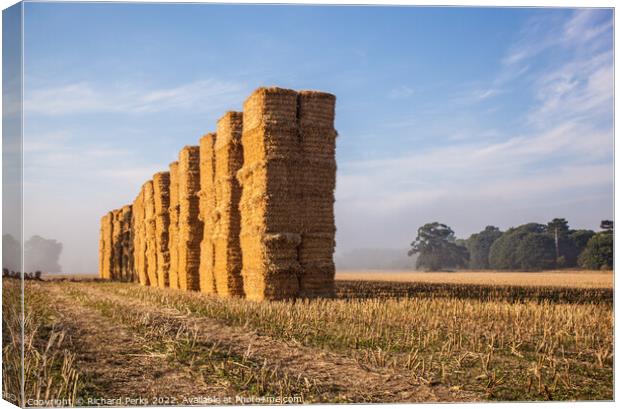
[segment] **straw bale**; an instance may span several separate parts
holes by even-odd
[[[302,197],[303,204],[301,210],[303,223],[299,259],[301,267],[300,284],[300,295],[304,297],[334,296],[334,286],[335,266],[333,260],[335,244],[334,192],[336,180],[335,144],[337,133],[334,128],[335,110],[335,95],[313,91],[300,91],[298,95],[298,116],[299,132],[302,148],[302,161],[300,162]]]
[[[153,177],[154,200],[156,239],[157,259],[157,270],[158,286],[161,288],[169,287],[169,268],[170,264],[169,241],[169,229],[170,219],[169,215],[170,197],[170,172],[158,172]]]
[[[301,147],[297,123],[297,95],[295,91],[276,88],[259,88],[244,103],[242,136],[243,166],[237,173],[237,178],[242,187],[239,203],[240,217],[240,244],[242,256],[242,276],[244,292],[247,298],[255,300],[292,298],[298,296],[301,268],[298,258],[298,248],[301,242],[302,224],[300,213],[302,204],[301,175],[298,169],[301,156]]]
[[[125,205],[120,210],[119,219],[120,217],[121,231],[121,256],[120,281],[129,282],[133,281],[133,243],[132,210],[132,205]]]
[[[150,286],[157,286],[158,282],[157,271],[157,250],[156,229],[155,214],[154,191],[153,181],[149,180],[144,185],[144,201],[145,217],[144,221],[145,225],[146,247],[146,269],[149,280]]]
[[[277,128],[288,128],[296,123],[297,113],[297,93],[293,90],[285,89],[274,87],[264,87],[256,89],[249,98],[245,101],[243,108],[243,129],[244,133],[248,132],[259,126]]]
[[[178,228],[179,240],[178,271],[180,288],[184,290],[200,290],[199,270],[200,266],[200,249],[203,233],[203,224],[199,217],[199,200],[198,193],[200,189],[200,151],[199,146],[186,146],[179,153],[178,168],[179,178],[179,213]]]
[[[146,254],[146,238],[145,219],[144,196],[145,185],[143,185],[133,204],[133,219],[134,241],[133,249],[134,255],[134,266],[135,274],[139,283],[144,286],[146,286],[150,284],[147,271]]]
[[[169,254],[170,258],[169,277],[169,286],[172,288],[179,289],[178,272],[178,229],[179,207],[178,174],[178,162],[176,161],[169,164],[170,184],[170,194],[169,215],[170,219],[169,232]]]
[[[100,246],[101,250],[101,264],[100,277],[103,279],[112,279],[112,235],[113,213],[108,211],[101,219],[101,236],[102,238]]]
[[[235,176],[242,166],[243,162],[243,149],[241,143],[241,139],[243,123],[243,114],[239,112],[228,112],[217,122],[217,136],[215,144],[215,209],[214,228],[212,234],[215,254],[214,271],[217,293],[222,296],[243,296],[243,283],[241,274],[242,260],[239,235],[240,235],[240,225],[239,202],[241,195],[241,188]]]
[[[123,250],[122,235],[122,226],[121,209],[116,209],[112,211],[112,246],[111,279],[115,281],[120,281],[122,276],[122,254]]]
[[[214,248],[213,237],[215,201],[214,177],[215,167],[214,148],[216,137],[215,132],[204,135],[199,142],[200,166],[200,190],[198,194],[199,198],[199,217],[203,224],[203,234],[200,249],[199,283],[200,291],[209,294],[215,294],[216,290],[215,279],[213,270],[214,264]]]

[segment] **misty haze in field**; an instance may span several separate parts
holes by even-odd
[[[343,271],[383,270],[391,270],[398,271],[415,270],[416,256],[411,257],[407,255],[408,249],[370,248],[361,248],[335,254],[336,270]]]
[[[34,235],[24,243],[24,272],[31,273],[37,271],[48,273],[53,273],[62,272],[62,268],[59,262],[63,247],[62,243],[52,239],[47,239],[37,235]],[[12,271],[20,272],[20,262],[21,254],[19,241],[9,234],[4,234],[2,238],[2,248],[3,252],[2,263],[2,267]]]

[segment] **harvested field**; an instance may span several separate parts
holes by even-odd
[[[49,353],[71,358],[65,365],[78,381],[69,393],[77,399],[152,396],[166,396],[169,401],[158,404],[189,404],[188,398],[207,395],[220,399],[243,397],[297,397],[305,402],[432,402],[496,400],[609,400],[613,398],[613,304],[600,293],[611,289],[528,286],[519,287],[529,295],[537,291],[546,297],[514,300],[508,286],[495,286],[481,299],[472,298],[471,285],[485,287],[479,284],[336,281],[337,299],[255,302],[243,299],[97,280],[93,281],[26,281],[27,310],[36,310],[38,330],[28,335],[34,340],[27,359],[33,359],[46,346],[53,331],[66,333],[63,342],[55,342]],[[356,283],[356,288],[378,293],[382,286],[443,286],[451,291],[421,291],[412,296],[360,298],[342,289],[352,290],[349,283]],[[47,374],[52,380],[49,396],[66,396],[59,367],[54,366]],[[11,300],[10,291],[18,289],[19,281],[7,278],[4,289],[5,299]],[[27,390],[36,391],[37,370],[27,373]],[[579,298],[549,296],[553,290],[557,294],[582,294]]]
[[[572,287],[583,288],[613,288],[613,272],[590,271],[586,270],[579,271],[573,270],[559,270],[555,271],[533,272],[472,271],[454,272],[356,272],[338,272],[335,279],[349,281],[353,280],[374,281],[403,282],[434,283],[493,285]]]

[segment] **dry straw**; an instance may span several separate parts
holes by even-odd
[[[242,275],[244,292],[247,298],[255,300],[293,298],[300,292],[298,279],[301,270],[296,249],[300,245],[301,219],[298,214],[301,204],[300,175],[297,169],[301,153],[297,127],[297,95],[295,91],[277,88],[259,88],[244,103],[242,142],[243,148],[243,167],[237,174],[242,190],[239,207],[241,215],[240,242],[242,253]]]
[[[215,133],[210,133],[203,136],[200,140],[199,150],[200,156],[200,180],[199,207],[200,219],[203,223],[203,234],[200,249],[200,264],[199,271],[200,291],[209,294],[213,294],[217,293],[214,274],[214,247],[213,238],[215,210],[214,175],[215,169],[214,146],[217,137]]]
[[[178,172],[178,162],[174,161],[169,165],[170,183],[170,192],[169,215],[170,220],[169,231],[169,253],[170,257],[169,278],[169,286],[175,289],[179,289],[178,270],[178,231],[179,209],[179,195]]]
[[[200,158],[199,146],[186,146],[179,153],[178,167],[179,177],[179,219],[178,223],[179,235],[178,248],[179,252],[178,265],[179,285],[181,290],[199,290],[200,285],[199,280],[200,248],[203,232],[202,223],[199,219],[199,200],[198,193],[200,189],[200,171],[199,166]]]
[[[169,215],[170,197],[170,172],[160,172],[153,175],[154,202],[155,218],[155,227],[157,260],[157,269],[158,287],[162,288],[169,287],[169,269],[170,263],[169,240],[169,229],[170,219]]]
[[[214,193],[215,203],[215,213],[212,237],[215,255],[214,270],[215,281],[218,295],[225,296],[243,296],[243,283],[241,275],[242,260],[239,240],[240,230],[240,224],[239,203],[241,195],[241,188],[235,174],[240,170],[243,163],[243,151],[241,143],[241,139],[243,124],[243,114],[239,112],[228,112],[217,122],[217,136],[215,144],[215,189]]]
[[[157,272],[157,251],[156,234],[155,215],[154,192],[153,183],[151,179],[144,184],[144,201],[145,217],[144,222],[145,226],[146,248],[146,270],[150,286],[157,286],[158,281]]]

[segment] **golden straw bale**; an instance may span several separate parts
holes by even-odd
[[[155,213],[154,192],[153,181],[149,180],[144,185],[144,198],[145,220],[146,253],[146,269],[149,280],[151,286],[158,286],[157,267],[157,251],[156,234]]]
[[[179,219],[178,223],[179,239],[178,271],[180,288],[184,290],[200,290],[200,283],[199,269],[200,265],[200,249],[203,233],[203,224],[199,217],[199,200],[198,193],[200,189],[200,153],[199,146],[186,146],[180,151],[178,163],[179,183]]]
[[[154,199],[156,237],[157,261],[157,268],[158,286],[161,288],[169,287],[169,268],[170,264],[169,241],[169,230],[170,218],[169,214],[170,198],[170,172],[159,172],[153,175]]]
[[[199,203],[200,220],[203,222],[203,233],[200,250],[200,262],[199,273],[200,291],[209,294],[213,294],[217,293],[213,268],[215,259],[213,238],[215,202],[214,175],[215,169],[214,147],[217,136],[215,133],[210,133],[203,136],[199,141],[200,163],[200,180]]]
[[[335,110],[335,95],[314,91],[300,91],[298,95],[298,110],[299,132],[302,148],[302,159],[300,163],[302,194],[301,212],[303,223],[299,259],[301,265],[300,286],[300,295],[304,297],[334,296],[334,286],[335,266],[333,260],[335,245],[334,191],[336,180],[335,144],[337,133],[334,128]]]
[[[135,274],[139,283],[144,286],[146,286],[150,284],[147,271],[146,254],[146,238],[145,219],[144,196],[145,185],[143,185],[133,204],[133,223],[134,237],[133,254]]]
[[[102,240],[101,247],[102,251],[100,277],[103,279],[112,279],[112,248],[113,244],[112,237],[113,213],[108,211],[101,219],[101,232]]]
[[[133,281],[133,232],[132,217],[133,205],[125,205],[120,210],[121,232],[121,258],[120,281],[129,282]]]
[[[169,253],[170,257],[169,278],[169,287],[177,289],[179,288],[178,272],[178,226],[179,212],[178,163],[176,160],[169,165],[170,183],[170,196],[169,213],[170,217],[169,234]]]
[[[239,204],[240,216],[240,244],[242,256],[242,268],[241,272],[244,293],[248,299],[258,300],[269,299],[284,299],[296,297],[299,291],[299,277],[301,270],[297,255],[300,242],[302,223],[299,213],[301,209],[301,176],[298,170],[301,148],[297,125],[297,95],[296,91],[277,88],[259,88],[244,103],[242,136],[243,166],[237,173],[237,178],[242,188]]]
[[[215,209],[214,226],[212,235],[214,246],[215,259],[214,264],[214,275],[218,294],[222,296],[243,296],[243,283],[241,273],[242,262],[239,237],[240,233],[240,224],[239,203],[241,195],[241,188],[235,176],[242,166],[243,162],[243,149],[241,143],[241,139],[243,124],[243,114],[239,112],[228,112],[217,122],[217,136],[215,144]]]

